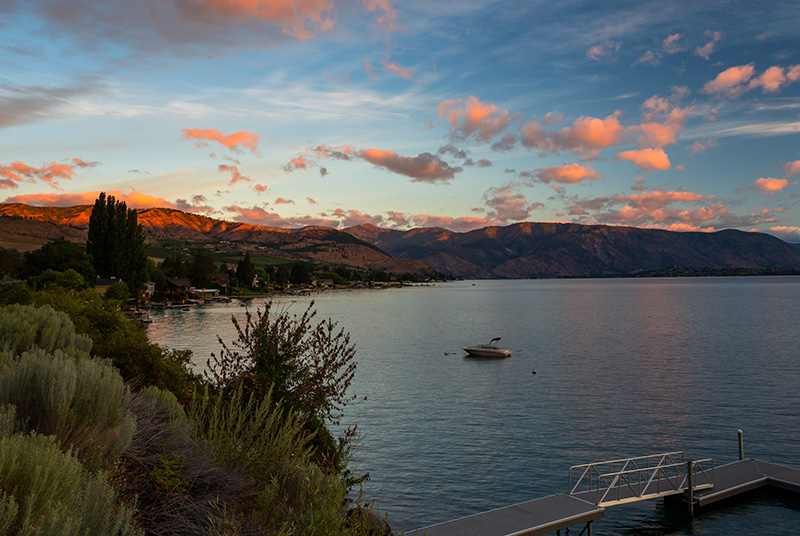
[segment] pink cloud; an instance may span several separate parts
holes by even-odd
[[[692,144],[687,147],[690,153],[691,154],[695,154],[702,153],[709,149],[717,146],[717,142],[714,138],[706,140],[698,140]]]
[[[268,192],[269,190],[268,186],[260,184],[255,184],[253,188],[255,192],[259,194]]]
[[[401,78],[408,79],[412,78],[413,74],[411,71],[395,63],[386,61],[387,60],[381,60],[380,62],[383,67],[383,69],[394,74],[401,77]]]
[[[310,197],[306,197],[307,202],[312,205],[317,204],[317,201]]]
[[[477,97],[471,96],[469,97],[442,101],[438,104],[437,109],[439,117],[451,124],[451,136],[455,139],[468,139],[474,135],[480,141],[489,141],[497,136],[510,125],[513,120],[509,114],[508,110],[500,110],[495,104],[481,102]]]
[[[277,205],[284,204],[290,204],[294,205],[295,203],[293,200],[287,199],[280,197],[279,197],[273,202]]]
[[[800,160],[795,160],[797,161],[787,163],[782,166],[785,172],[785,176],[788,178],[798,174],[800,174]]]
[[[577,184],[586,180],[595,180],[604,176],[592,168],[573,163],[560,166],[553,166],[534,170],[533,174],[538,178],[540,182],[547,184],[553,182],[561,184]]]
[[[544,206],[540,203],[528,203],[527,199],[525,195],[516,191],[513,185],[508,185],[501,187],[497,187],[491,188],[485,192],[482,198],[485,204],[489,209],[487,216],[492,219],[503,222],[515,222],[524,221],[530,216],[530,212],[535,209]]]
[[[671,168],[671,164],[667,155],[662,148],[647,148],[645,149],[624,151],[618,154],[616,158],[629,161],[639,166],[642,171],[663,171]]]
[[[596,61],[601,61],[605,59],[610,62],[614,62],[614,55],[621,49],[621,43],[610,40],[608,40],[603,43],[593,46],[587,50],[586,55],[588,58]]]
[[[662,55],[654,52],[648,49],[644,54],[635,61],[633,65],[645,64],[649,64],[653,66],[657,66],[661,63]]]
[[[712,39],[703,46],[699,46],[694,50],[694,54],[704,59],[709,60],[711,55],[714,51],[716,44],[721,40],[722,34],[717,31],[711,31],[709,30],[705,32],[706,36]]]
[[[246,23],[252,21],[256,21],[274,24],[280,27],[284,34],[295,37],[301,41],[305,41],[314,37],[320,32],[329,31],[333,28],[333,10],[335,6],[334,0],[177,0],[176,5],[180,13],[188,19],[205,23],[209,25],[217,25],[221,22]]]
[[[546,125],[553,125],[558,124],[563,122],[564,118],[564,113],[555,111],[551,111],[546,113],[541,124]]]
[[[220,164],[218,167],[218,172],[220,173],[227,172],[231,173],[231,179],[228,185],[232,185],[240,181],[248,181],[252,180],[248,177],[241,175],[237,167],[232,165],[228,165]]]
[[[603,119],[592,117],[581,117],[575,120],[572,127],[565,127],[559,132],[558,139],[563,146],[571,149],[577,153],[584,153],[601,150],[620,143],[625,129],[619,122],[621,112],[617,111]]]
[[[224,210],[235,214],[234,221],[272,227],[284,227],[288,226],[288,222],[283,217],[276,213],[270,213],[259,207],[248,208],[237,205],[231,205],[223,207]]]
[[[750,64],[731,67],[718,74],[715,79],[705,83],[701,92],[708,94],[722,94],[732,98],[738,97],[743,92],[747,89],[747,83],[751,79],[755,72],[754,64]]]
[[[190,129],[186,128],[182,129],[183,135],[183,139],[188,139],[214,141],[231,150],[240,151],[244,148],[248,148],[252,154],[259,156],[261,155],[258,145],[260,141],[260,134],[243,131],[239,131],[232,134],[226,135],[215,129]],[[202,141],[199,141],[201,146],[209,146]]]
[[[665,38],[662,42],[662,48],[666,54],[674,54],[683,51],[687,49],[686,45],[681,34],[672,34]]]
[[[311,150],[317,158],[329,158],[345,160],[351,160],[355,158],[363,160],[394,173],[400,174],[411,178],[413,182],[445,182],[455,177],[455,175],[464,169],[452,166],[437,156],[426,152],[413,157],[399,155],[393,151],[370,148],[366,149],[359,149],[349,146],[331,147],[319,146]]]
[[[767,195],[771,195],[784,189],[788,184],[788,179],[780,179],[769,177],[767,178],[759,178],[754,182],[753,186]]]
[[[298,169],[308,169],[308,162],[302,157],[295,157],[290,160],[284,167],[284,171],[289,172],[294,171]]]
[[[84,168],[94,168],[101,164],[97,161],[86,162],[79,158],[72,158],[71,161],[73,166]]]
[[[14,189],[18,188],[18,183],[36,183],[37,181],[45,183],[55,189],[61,189],[57,180],[62,179],[71,180],[75,173],[74,168],[69,165],[55,162],[46,163],[39,167],[34,167],[18,161],[7,165],[0,165],[0,176],[4,179],[0,184],[0,189]]]
[[[380,12],[376,17],[376,22],[383,27],[389,30],[395,30],[399,29],[396,20],[397,12],[391,0],[361,0],[369,12]]]

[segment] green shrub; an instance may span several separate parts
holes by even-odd
[[[106,482],[103,473],[88,474],[70,453],[63,453],[51,437],[18,434],[0,439],[0,535],[25,534],[40,536],[74,536],[90,534],[101,536],[131,536],[144,534],[134,526],[132,510],[124,506],[117,505],[114,491]]]
[[[24,430],[57,437],[64,450],[74,449],[79,459],[90,468],[107,467],[114,464],[127,447],[135,428],[135,422],[128,410],[129,397],[127,389],[117,371],[107,363],[92,359],[73,360],[57,350],[51,356],[39,348],[22,354],[16,364],[6,369],[0,380],[0,403],[15,405],[18,425]]]
[[[143,399],[155,401],[157,405],[157,411],[163,414],[171,424],[181,424],[187,421],[185,410],[173,393],[154,386],[149,386],[140,390],[136,395]]]
[[[38,308],[24,305],[14,304],[0,308],[0,350],[6,350],[16,355],[35,347],[41,348],[47,352],[62,350],[71,355],[88,357],[92,347],[92,342],[90,338],[76,333],[74,324],[66,314],[56,311],[51,307],[46,305]]]

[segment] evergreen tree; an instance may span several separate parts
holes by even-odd
[[[275,279],[276,283],[280,286],[285,286],[289,282],[290,276],[288,269],[284,266],[280,266],[277,270],[275,275]]]
[[[125,202],[118,201],[112,196],[106,196],[102,191],[94,205],[90,218],[87,245],[87,252],[91,255],[96,273],[101,277],[117,277],[127,283],[134,297],[138,300],[147,277],[147,257],[145,251],[145,234],[138,222],[137,212],[133,209],[128,209]]]
[[[189,276],[192,286],[206,288],[211,285],[210,277],[215,271],[216,267],[213,257],[210,252],[203,249],[197,249],[193,257],[189,270]]]
[[[291,271],[290,278],[292,284],[299,285],[310,283],[312,278],[310,272],[305,264],[297,262],[293,267]]]
[[[240,285],[247,286],[252,286],[255,274],[255,267],[250,258],[249,252],[246,252],[244,258],[240,260],[237,266],[236,277]]]
[[[188,277],[188,268],[180,251],[178,250],[173,250],[172,254],[166,258],[165,258],[160,267],[166,277],[175,278],[184,278]]]

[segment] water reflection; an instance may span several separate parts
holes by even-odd
[[[350,333],[357,350],[358,368],[352,391],[369,399],[348,409],[343,425],[357,423],[364,436],[355,461],[373,475],[364,493],[386,511],[396,530],[409,529],[566,490],[567,470],[571,464],[681,449],[690,457],[711,457],[723,464],[737,456],[736,428],[745,429],[745,455],[796,465],[800,462],[800,369],[796,361],[800,338],[800,278],[727,278],[721,279],[586,280],[566,281],[482,281],[381,291],[330,292],[314,296],[320,317],[331,317]],[[216,335],[229,342],[235,336],[229,315],[244,315],[244,310],[234,304],[185,312],[165,311],[147,328],[152,340],[170,346],[193,349],[199,367],[218,346]],[[721,534],[726,521],[702,515],[689,530],[650,502],[612,513],[595,526],[595,533]],[[487,361],[462,358],[461,347],[498,336],[514,353],[510,359]],[[749,513],[733,532],[758,532],[760,526]],[[307,302],[302,299],[290,306],[300,312]],[[787,515],[800,524],[797,512],[790,508]]]

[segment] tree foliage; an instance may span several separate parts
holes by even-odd
[[[28,279],[37,276],[48,270],[63,272],[71,269],[77,272],[87,283],[95,280],[95,272],[90,258],[82,245],[62,239],[57,240],[43,245],[40,249],[28,252],[24,255],[18,272],[19,278]]]
[[[237,266],[236,277],[240,285],[248,286],[252,286],[255,274],[255,267],[251,260],[249,252],[246,252],[242,260],[240,260]]]
[[[193,286],[205,288],[211,286],[211,276],[215,271],[216,267],[212,254],[204,249],[196,249],[189,268],[189,278]]]
[[[311,273],[307,266],[303,263],[298,262],[294,264],[290,274],[290,279],[291,283],[297,285],[301,285],[310,283],[312,278]]]
[[[113,195],[106,197],[105,193],[101,192],[93,207],[90,217],[87,244],[87,251],[92,257],[95,270],[100,277],[118,277],[127,283],[134,297],[138,298],[147,276],[147,257],[145,251],[145,234],[139,222],[136,210],[128,209],[125,202],[116,200]]]

